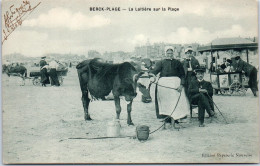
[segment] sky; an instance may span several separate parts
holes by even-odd
[[[87,55],[88,50],[96,50],[102,53],[106,51],[124,51],[129,52],[134,51],[135,46],[147,44],[148,39],[151,44],[161,42],[179,44],[197,43],[204,44],[209,43],[216,38],[229,37],[253,37],[258,36],[258,13],[257,8],[258,4],[258,0],[199,0],[201,1],[193,0],[145,0],[141,1],[135,0],[61,0],[48,0],[40,1],[36,0],[32,1],[27,0],[32,7],[41,2],[39,6],[32,12],[26,16],[22,24],[15,29],[6,40],[2,43],[3,55],[14,53],[20,53],[26,56],[38,57],[48,53],[73,54]],[[22,1],[18,0],[4,0],[2,3],[2,28],[5,29],[5,22],[4,16],[11,6],[19,7]],[[90,7],[120,7],[121,11],[90,11]],[[160,8],[160,11],[135,11],[135,9],[140,7],[152,8]],[[168,7],[180,9],[177,11],[168,11]],[[166,11],[161,11],[162,6]],[[128,11],[132,7],[134,11]],[[2,30],[2,41],[4,36]]]

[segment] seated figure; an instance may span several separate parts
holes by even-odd
[[[204,75],[204,70],[202,69],[197,69],[196,71],[195,69],[197,79],[192,81],[189,87],[190,100],[191,104],[195,104],[198,105],[198,111],[199,127],[204,127],[204,123],[205,109],[209,115],[209,116],[211,119],[214,115],[215,114],[214,109],[212,97],[213,95],[213,88],[210,82],[208,82],[203,79]]]

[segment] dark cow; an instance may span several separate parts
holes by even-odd
[[[152,99],[150,93],[151,81],[150,83],[149,77],[152,76],[148,74],[149,68],[148,69],[145,65],[144,67],[141,61],[137,61],[133,62],[130,62],[132,66],[133,65],[137,71],[138,72],[145,72],[145,74],[143,74],[140,78],[140,82],[138,84],[139,90],[142,94],[142,102],[147,103],[153,102],[152,101]]]
[[[85,116],[85,120],[91,120],[90,113],[89,115],[88,108],[90,100],[88,95],[89,92],[92,97],[99,99],[103,99],[106,96],[112,91],[114,97],[115,107],[116,107],[117,119],[119,119],[121,110],[120,101],[120,96],[124,96],[126,101],[128,102],[127,107],[128,116],[127,121],[127,125],[133,125],[131,118],[131,112],[133,99],[137,96],[136,87],[138,86],[141,92],[146,89],[139,85],[142,85],[137,83],[137,81],[143,73],[143,72],[138,73],[136,69],[128,62],[125,62],[121,64],[113,64],[105,63],[101,62],[99,58],[97,58],[90,60],[86,60],[80,63],[76,66],[78,73],[79,80],[82,93],[82,101],[84,109]]]

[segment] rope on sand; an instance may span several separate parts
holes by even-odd
[[[104,139],[119,138],[136,138],[136,136],[121,136],[119,137],[98,137],[88,138],[84,137],[68,138],[69,139],[84,139],[89,140],[100,139]],[[165,118],[164,122],[160,127],[153,131],[148,134],[152,134],[154,133],[164,126],[166,122],[167,118],[168,120],[170,116],[171,118],[171,116],[176,109],[180,99],[181,95],[182,92],[179,92],[180,94],[178,98],[177,102],[171,114],[166,118]],[[160,86],[171,89],[177,90],[178,89],[174,88],[163,86],[156,83],[153,84],[157,84],[159,86]],[[60,140],[61,143],[63,140]]]
[[[148,134],[151,134],[157,131],[165,125],[166,121],[167,120],[168,120],[176,109],[180,99],[181,95],[182,92],[179,92],[180,94],[178,98],[177,102],[173,110],[170,115],[166,118],[165,118],[164,122],[160,127],[153,131]],[[172,88],[170,89],[174,89],[176,90],[178,89]],[[157,83],[157,85],[158,85],[158,84]],[[164,86],[163,85],[163,87],[164,87]],[[170,88],[170,87],[169,86],[169,88]]]

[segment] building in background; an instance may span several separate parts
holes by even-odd
[[[167,48],[173,48],[175,58],[181,59],[183,58],[185,54],[184,53],[185,48],[189,47],[187,46],[192,46],[192,47],[195,52],[195,57],[197,54],[197,49],[199,45],[198,43],[186,44],[185,45],[168,43],[160,42],[162,43],[155,43],[151,45],[150,43],[146,43],[146,45],[140,46],[136,46],[134,50],[134,54],[136,58],[144,58],[157,59],[164,58],[165,56],[165,52]]]

